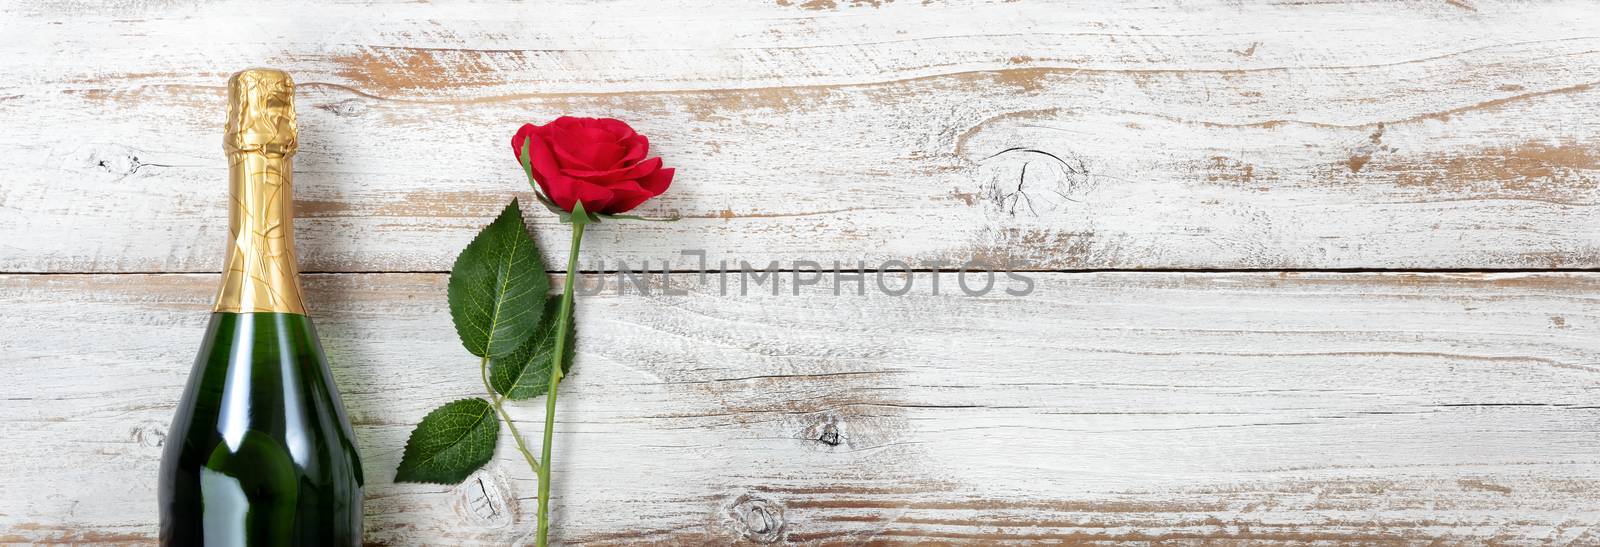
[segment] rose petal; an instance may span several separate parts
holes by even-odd
[[[622,146],[612,141],[610,133],[598,128],[590,127],[556,127],[551,130],[551,138],[563,166],[598,171],[611,169],[620,165],[620,160],[626,151]]]
[[[576,192],[573,190],[574,184],[567,180],[563,179],[562,183],[549,186],[546,190],[547,197],[559,208],[570,213],[576,200]]]
[[[534,179],[545,194],[554,198],[555,187],[560,185],[559,181],[567,178],[561,175],[559,166],[546,136],[537,131],[532,134],[530,165]]]
[[[598,118],[593,120],[591,126],[605,131],[611,135],[612,142],[622,142],[632,138],[636,133],[628,124],[620,120],[612,118]]]
[[[559,164],[567,167],[591,170],[608,168],[608,165],[595,165],[590,163],[588,155],[581,153],[585,146],[585,142],[570,126],[566,127],[557,126],[553,123],[546,126],[557,159]]]
[[[616,143],[604,142],[594,142],[580,154],[586,154],[588,165],[592,168],[603,170],[622,166],[622,159],[627,151]]]
[[[578,181],[574,187],[577,200],[582,202],[586,212],[603,212],[614,198],[614,194],[610,189]]]
[[[640,179],[638,182],[641,187],[654,195],[658,195],[664,192],[669,188],[675,173],[675,168],[664,168]]]
[[[638,186],[638,191],[629,190],[623,191],[616,188],[616,197],[605,212],[607,214],[620,214],[633,209],[644,202],[662,193],[669,186],[675,170],[671,168],[659,170],[634,183]]]
[[[606,214],[616,214],[628,211],[654,196],[633,181],[626,181],[607,187],[615,194],[604,212]]]
[[[575,169],[562,169],[565,175],[611,186],[609,183],[638,179],[648,175],[660,169],[662,161],[659,157],[628,167],[622,167],[606,171],[594,171]]]
[[[519,164],[522,146],[525,140],[531,137],[538,128],[530,123],[521,126],[514,135],[511,140],[511,145],[514,157],[518,158]]]
[[[647,137],[636,133],[632,138],[625,142],[627,150],[623,157],[623,162],[626,164],[636,163],[645,159],[648,153],[649,143]]]

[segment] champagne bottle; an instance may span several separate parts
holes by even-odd
[[[291,159],[298,143],[289,74],[277,70],[253,69],[234,74],[228,81],[229,106],[224,145],[229,162],[230,236],[221,283],[205,337],[167,437],[159,484],[161,544],[227,546],[360,545],[362,536],[362,473],[351,429],[312,324],[305,311],[292,244]]]

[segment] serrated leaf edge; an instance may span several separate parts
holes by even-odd
[[[406,482],[432,484],[453,484],[445,481],[419,480],[401,477],[409,469],[415,469],[433,461],[443,450],[439,451],[423,460],[408,467],[406,465],[406,454],[411,453],[418,429],[430,416],[452,405],[469,401],[475,401],[483,403],[485,412],[478,417],[471,427],[467,427],[461,435],[450,442],[448,446],[456,446],[472,431],[481,424],[485,416],[495,421],[496,427],[494,442],[497,449],[498,441],[498,417],[494,415],[494,409],[492,404],[480,397],[469,397],[448,402],[437,407],[424,416],[414,427],[406,442],[400,461],[397,465],[396,476],[393,482]],[[465,472],[469,475],[487,463],[486,462]]]
[[[520,380],[525,377],[530,365],[528,360],[524,360],[518,372],[507,379],[512,385],[502,390],[502,382],[496,381],[501,377],[496,373],[505,369],[494,365],[500,360],[491,359],[491,386],[498,393],[509,400],[527,400],[536,398],[548,393],[548,376],[542,376],[539,382],[523,385]],[[568,342],[563,353],[572,353],[562,357],[562,376],[569,376],[574,362],[576,330],[575,317],[568,316]],[[559,325],[555,323],[559,319],[560,295],[549,295],[546,300],[544,313],[550,316],[549,330],[559,330]],[[507,356],[515,355],[522,351],[528,344],[541,344],[547,330],[537,328],[547,326],[542,317],[540,323],[532,335]],[[514,396],[519,386],[539,390],[535,393],[523,396]],[[547,361],[543,366],[548,372],[550,365]],[[554,344],[549,349],[553,352]]]
[[[522,237],[516,241],[507,261],[515,262],[515,248],[526,245],[531,258],[540,271],[534,275],[540,280],[548,281],[544,277],[542,260],[538,255],[535,243],[527,233],[526,223],[522,217],[518,199],[513,198],[496,218],[478,232],[458,256],[451,269],[451,279],[465,254],[500,222],[511,216],[516,222],[516,229]],[[509,274],[503,277],[498,274],[504,261],[493,261],[497,281],[503,285],[495,292],[495,301],[491,303],[490,320],[487,329],[477,328],[484,337],[484,341],[481,354],[467,343],[466,337],[462,331],[462,324],[452,317],[458,336],[468,351],[474,355],[494,357],[495,332],[500,325],[507,298],[504,285],[509,279]],[[504,355],[516,350],[520,343],[513,345],[498,355]],[[472,298],[471,292],[467,291],[462,297]],[[490,245],[489,241],[484,241],[483,245]],[[468,328],[476,327],[468,323]],[[456,312],[453,306],[450,312]],[[538,311],[542,314],[542,306]]]

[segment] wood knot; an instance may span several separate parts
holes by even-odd
[[[836,424],[831,422],[826,424],[818,438],[818,441],[829,446],[836,446],[840,444],[840,435]]]
[[[843,432],[844,427],[837,415],[831,413],[820,416],[819,420],[811,423],[802,431],[803,438],[813,441],[828,448],[836,447],[847,442]]]
[[[164,424],[149,423],[133,428],[130,434],[130,440],[142,447],[149,448],[158,448],[163,446],[166,439],[166,429]]]
[[[745,494],[735,499],[728,510],[732,528],[746,539],[758,543],[767,544],[776,543],[781,540],[785,524],[783,506],[765,499]]]
[[[333,103],[316,105],[316,108],[330,112],[338,117],[358,117],[364,115],[367,111],[369,106],[366,100],[352,98]]]
[[[1063,208],[1070,202],[1079,202],[1079,198],[1093,191],[1097,181],[1085,159],[1071,154],[1058,154],[1043,150],[1023,147],[1013,147],[999,151],[979,161],[987,173],[981,185],[980,197],[1005,216],[1024,215],[1038,217]]]
[[[125,146],[110,144],[92,145],[75,151],[69,162],[79,168],[108,173],[114,176],[117,181],[136,173],[143,167],[157,165],[140,159],[138,152]]]
[[[514,507],[508,494],[510,490],[502,477],[484,470],[478,470],[456,487],[456,510],[469,520],[482,527],[492,529],[502,528],[511,525],[514,521]]]

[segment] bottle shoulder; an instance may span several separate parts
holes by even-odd
[[[203,458],[208,467],[238,458],[256,461],[277,453],[307,474],[322,474],[342,458],[356,459],[353,434],[318,341],[308,318],[298,314],[214,312],[167,442],[181,442],[188,459]]]

